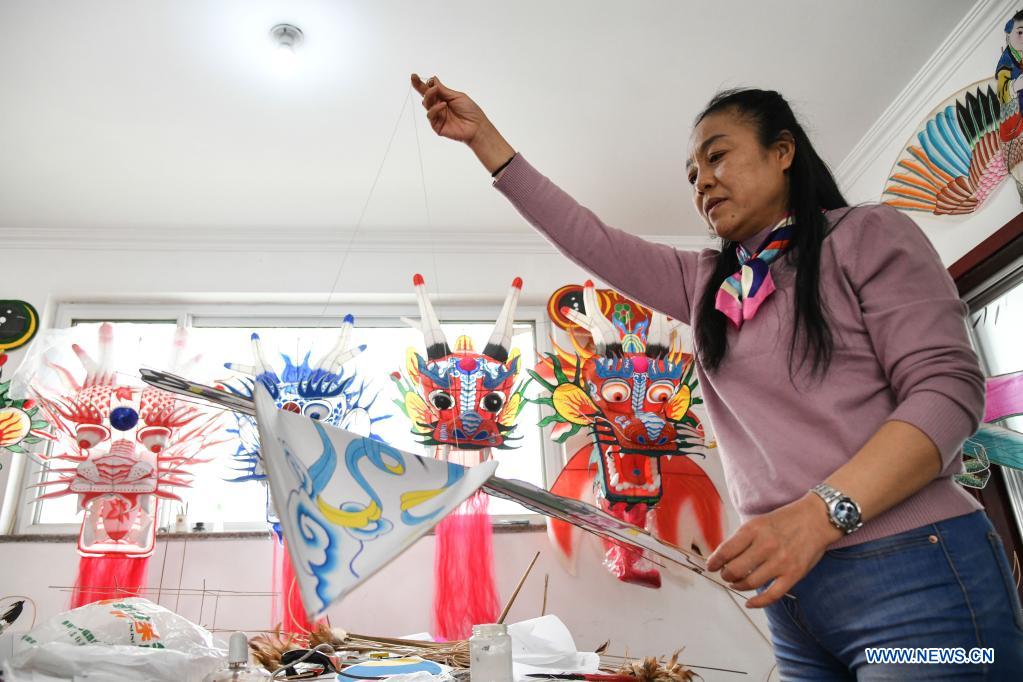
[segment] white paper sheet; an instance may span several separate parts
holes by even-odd
[[[598,673],[600,663],[598,654],[591,652],[579,652],[569,630],[557,616],[550,614],[544,616],[510,625],[508,629],[512,639],[513,673],[517,681],[529,680],[525,675],[543,673]]]

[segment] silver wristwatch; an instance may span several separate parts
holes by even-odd
[[[822,499],[828,508],[829,520],[832,525],[847,535],[862,527],[861,512],[860,507],[851,498],[825,483],[820,483],[811,490]]]

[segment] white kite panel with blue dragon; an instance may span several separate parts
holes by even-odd
[[[492,476],[498,463],[491,460],[471,468],[409,453],[296,413],[278,409],[266,387],[256,383],[255,400],[262,455],[303,600],[309,619],[318,618],[326,609],[426,533]]]

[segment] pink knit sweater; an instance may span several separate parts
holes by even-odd
[[[950,477],[961,470],[961,444],[974,432],[983,413],[984,381],[963,320],[966,310],[931,244],[912,220],[888,206],[870,206],[828,212],[834,228],[824,242],[821,260],[821,294],[835,341],[835,352],[827,375],[813,380],[805,370],[790,378],[789,353],[793,324],[794,268],[783,257],[770,266],[777,290],[738,332],[729,325],[727,355],[717,372],[697,367],[703,397],[717,440],[731,499],[744,520],[796,500],[851,458],[887,419],[911,423],[930,437],[945,463],[939,476],[916,494],[870,521],[832,547],[861,543],[974,511],[981,506]],[[494,184],[530,223],[571,260],[630,297],[690,325],[714,266],[717,250],[683,251],[650,242],[610,227],[543,176],[519,154]]]

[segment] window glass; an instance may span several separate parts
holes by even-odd
[[[991,377],[1023,370],[1023,283],[1020,283],[972,315],[971,320],[975,339],[986,370]],[[1004,426],[1023,432],[1023,417],[1012,417],[1004,421]]]
[[[280,372],[288,361],[301,364],[308,352],[310,363],[325,355],[337,340],[337,327],[232,326],[204,326],[200,317],[188,331],[188,356],[200,355],[199,361],[187,371],[189,379],[215,385],[247,376],[224,368],[224,362],[253,365],[251,333],[258,332],[266,359]],[[423,354],[423,335],[395,319],[358,322],[351,337],[353,345],[365,344],[367,350],[344,365],[363,385],[361,404],[370,406],[371,416],[387,417],[373,423],[373,432],[395,447],[418,454],[428,454],[412,433],[408,420],[394,401],[400,396],[389,375],[403,367],[409,347]],[[192,488],[174,489],[183,502],[161,501],[160,525],[172,526],[174,515],[186,505],[190,524],[201,520],[208,531],[265,528],[265,490],[261,482],[232,482],[245,468],[233,457],[239,441],[233,437],[224,443],[206,448],[200,456],[211,461],[189,467],[194,476]],[[174,322],[145,323],[115,322],[115,338],[117,370],[130,375],[133,367],[167,368],[175,329]],[[496,451],[498,475],[544,486],[542,436],[537,405],[527,402],[518,418],[516,449]],[[43,500],[37,507],[37,524],[80,523],[76,495]],[[476,349],[484,348],[494,323],[443,323],[443,328],[451,344],[460,335],[470,336]],[[519,379],[529,378],[525,371],[536,357],[535,336],[532,324],[516,324],[512,346],[520,351],[524,360]],[[88,350],[95,348],[99,322],[75,322],[75,337]],[[491,497],[490,512],[497,515],[529,513],[515,503]],[[231,412],[223,414],[223,429],[245,428]],[[535,395],[535,386],[530,386],[527,396]]]

